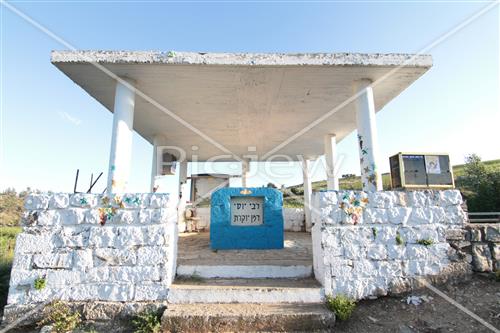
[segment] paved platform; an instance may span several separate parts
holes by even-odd
[[[177,263],[184,266],[235,266],[307,266],[312,265],[312,241],[310,233],[302,232],[285,232],[285,245],[284,249],[272,250],[220,250],[214,251],[210,249],[209,242],[209,232],[202,232],[198,233],[180,233],[179,237]]]

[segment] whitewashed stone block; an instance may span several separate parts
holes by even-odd
[[[24,208],[27,210],[38,210],[47,209],[48,207],[50,198],[48,194],[30,194],[26,196],[24,203]]]
[[[7,304],[22,304],[26,302],[27,290],[24,288],[19,288],[11,286],[10,285],[8,295]]]
[[[154,246],[154,245],[161,246],[167,244],[168,244],[169,238],[164,225],[150,225],[149,227],[145,228],[142,229],[144,233],[143,240],[143,244]]]
[[[149,206],[150,202],[150,195],[148,194],[135,193],[131,194],[132,193],[128,194],[124,194],[121,198],[124,208],[133,209],[145,208],[145,207]]]
[[[46,254],[35,254],[33,257],[33,268],[36,269],[44,268],[57,269],[67,269],[71,268],[72,264],[72,253],[48,253]]]
[[[73,254],[73,270],[83,272],[87,271],[89,268],[93,266],[93,259],[92,250],[88,249],[83,249],[85,250],[75,250]]]
[[[110,278],[110,272],[111,266],[99,266],[101,267],[96,267],[88,269],[89,270],[85,273],[84,278],[86,283],[96,283],[109,282]]]
[[[61,215],[59,210],[43,210],[38,213],[38,225],[41,226],[47,226],[60,225],[62,220]]]
[[[322,191],[320,192],[315,192],[315,195],[317,195],[319,200],[318,203],[320,207],[333,206],[337,205],[339,201],[338,200],[337,192],[335,191]]]
[[[352,263],[354,263],[354,267],[352,272],[352,276],[355,278],[361,278],[374,277],[378,275],[377,267],[376,266],[374,261],[368,260],[364,259],[366,260],[357,260]]]
[[[350,259],[359,259],[366,258],[366,247],[357,245],[350,244],[345,246],[344,247],[344,254],[345,258]]]
[[[10,286],[16,287],[23,286],[32,287],[34,283],[35,279],[44,277],[48,274],[49,270],[43,269],[38,270],[12,270],[10,278]]]
[[[118,233],[118,228],[114,227],[103,226],[101,227],[95,227],[90,229],[89,246],[98,248],[115,247],[116,238]]]
[[[378,191],[376,192],[369,192],[368,195],[368,201],[369,199],[368,207],[381,208],[385,208],[385,209],[393,207],[397,205],[399,200],[399,199],[395,192],[389,191]]]
[[[79,224],[84,223],[85,211],[87,210],[80,208],[69,208],[64,210],[60,211],[61,219],[61,223],[64,225],[75,225]]]
[[[428,224],[432,224],[433,222],[433,214],[432,210],[428,209],[428,207],[417,207],[412,210],[412,212],[408,221],[408,225]]]
[[[367,258],[374,260],[383,260],[387,258],[387,250],[385,246],[383,245],[378,244],[376,245],[372,245],[367,247]]]
[[[444,190],[438,192],[439,194],[439,204],[440,206],[444,206],[461,205],[462,203],[462,197],[459,190]]]
[[[425,191],[409,191],[405,194],[407,195],[408,205],[414,207],[426,207],[430,205],[430,201],[429,194]]]
[[[89,246],[90,231],[91,231],[90,227],[85,227],[77,226],[75,227],[66,227],[62,228],[55,238],[56,238],[55,244],[60,247],[75,248],[81,248]]]
[[[71,295],[71,300],[76,301],[94,300],[113,301],[121,302],[130,301],[133,299],[134,289],[134,285],[103,284],[86,284],[72,287],[70,295]]]
[[[143,283],[136,285],[135,292],[135,301],[149,301],[166,300],[168,295],[169,288],[163,284],[159,283]]]
[[[405,275],[412,276],[435,275],[439,274],[443,266],[439,263],[434,261],[416,260],[409,260],[405,265]]]
[[[124,224],[128,225],[136,223],[138,219],[139,214],[138,211],[134,210],[118,210],[116,214],[112,219],[112,223]]]
[[[111,268],[110,273],[110,280],[115,281],[119,283],[126,282],[130,282],[137,283],[145,281],[160,281],[160,270],[158,266],[144,266],[124,267],[119,266]]]
[[[84,223],[97,225],[100,224],[101,220],[100,219],[100,215],[99,210],[95,209],[86,209],[84,213]]]
[[[78,271],[62,270],[52,270],[48,272],[46,277],[47,287],[51,288],[55,287],[68,285],[70,286],[76,284],[82,283],[84,280],[84,273]]]
[[[169,195],[167,194],[160,194],[154,193],[156,194],[151,194],[150,199],[149,207],[152,208],[164,208],[168,206],[169,202]]]
[[[55,193],[50,196],[48,208],[51,209],[63,209],[68,207],[69,205],[69,195],[66,193]]]
[[[406,225],[411,214],[412,210],[412,208],[404,207],[394,207],[387,210],[387,214],[389,222],[393,224],[400,225]]]
[[[406,258],[406,247],[403,243],[403,245],[393,244],[389,244],[391,245],[387,245],[387,249],[388,259],[394,260],[395,259],[402,259]]]
[[[96,249],[94,255],[96,259],[95,262],[96,265],[101,266],[131,265],[135,265],[137,262],[137,258],[135,250],[131,249],[124,249],[104,248]]]
[[[330,272],[332,277],[344,277],[351,276],[352,273],[354,268],[354,264],[352,260],[337,260],[334,265],[331,266],[331,270]]]
[[[388,278],[397,277],[403,276],[403,266],[402,261],[396,260],[398,261],[378,261],[377,264],[378,275],[382,277]]]
[[[16,255],[32,253],[49,252],[55,247],[52,241],[52,233],[33,234],[29,234],[24,232],[17,236],[16,240],[16,244],[15,251]]]
[[[449,206],[445,208],[446,215],[445,222],[445,223],[450,224],[459,224],[461,225],[466,223],[467,219],[468,219],[466,214],[460,206],[456,205],[457,206]]]
[[[13,260],[12,267],[13,270],[29,270],[31,267],[32,259],[32,255],[30,254],[18,254],[20,255],[15,255]]]
[[[164,265],[167,261],[168,251],[168,247],[156,246],[149,246],[145,247],[142,247],[137,250],[137,264],[141,266]]]
[[[428,247],[423,245],[417,244],[408,244],[407,246],[406,253],[406,257],[409,259],[416,259],[421,260],[428,259],[430,256],[430,252]]]
[[[92,208],[97,206],[100,200],[101,196],[97,194],[79,193],[75,193],[70,195],[70,205],[74,207],[87,208]]]
[[[377,228],[377,238],[376,238],[379,243],[386,244],[396,244],[396,238],[398,231],[397,227],[393,227],[391,224],[390,226],[386,226],[379,228]]]
[[[145,243],[144,238],[144,234],[146,230],[153,226],[149,226],[143,229],[142,227],[134,226],[128,226],[126,227],[121,227],[117,228],[118,232],[115,239],[115,243],[114,243],[117,248],[121,248],[133,246],[144,245]]]
[[[387,209],[375,208],[366,208],[364,212],[364,214],[363,223],[368,224],[378,224],[387,223],[388,219],[388,211]]]

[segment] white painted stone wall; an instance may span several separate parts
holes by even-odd
[[[168,194],[127,194],[114,198],[91,194],[37,194],[26,197],[25,206],[26,211],[23,218],[23,231],[17,238],[8,299],[8,307],[54,300],[83,301],[93,300],[108,301],[147,301],[165,299],[175,274],[177,245],[176,206],[177,202],[171,199]],[[37,278],[46,280],[46,287],[40,290],[35,290],[34,283]],[[109,214],[107,221],[101,226],[103,214]]]
[[[404,291],[417,277],[437,275],[448,269],[456,250],[452,249],[446,239],[455,233],[462,233],[466,222],[466,215],[461,207],[462,199],[459,191],[453,190],[446,191],[376,192],[330,191],[314,193],[312,205],[314,270],[316,278],[324,285],[326,294],[343,294],[356,299],[385,295],[389,292]],[[428,239],[432,244],[427,246],[418,243]]]
[[[292,231],[296,232],[305,231],[305,221],[304,210],[301,208],[283,208],[284,222],[284,231]],[[210,227],[210,207],[199,207],[195,210],[197,211],[197,215],[200,219],[198,223],[199,227],[208,230]]]

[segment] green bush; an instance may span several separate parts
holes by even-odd
[[[418,241],[417,239],[417,244],[423,245],[425,246],[429,246],[433,244],[434,243],[433,240],[429,239],[419,239]]]
[[[40,278],[36,278],[34,282],[34,288],[37,290],[41,290],[45,288],[46,286],[46,279],[42,277],[38,277]]]
[[[355,301],[343,295],[338,295],[334,297],[330,295],[326,295],[326,304],[329,310],[335,313],[337,318],[343,321],[349,319],[356,306]]]
[[[134,328],[134,333],[159,333],[161,329],[161,325],[160,316],[158,312],[154,311],[146,311],[136,316],[132,321]]]
[[[400,245],[404,245],[404,241],[400,234],[398,232],[395,239],[397,244]]]
[[[52,332],[59,333],[66,333],[75,330],[81,323],[81,317],[79,312],[73,312],[70,307],[66,304],[60,301],[54,301],[44,308],[43,314],[44,318],[38,324],[39,326],[52,325]]]

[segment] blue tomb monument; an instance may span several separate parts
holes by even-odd
[[[211,194],[210,245],[212,249],[281,249],[284,247],[283,204],[282,193],[275,188],[222,188]]]

